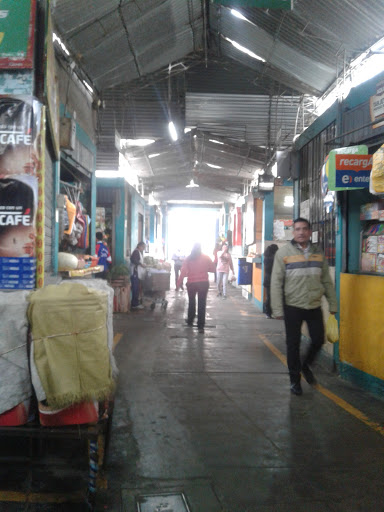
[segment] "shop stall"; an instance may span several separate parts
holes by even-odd
[[[93,280],[85,286],[82,281],[63,282],[59,285],[50,285],[33,292],[24,291],[0,292],[0,313],[3,320],[0,336],[0,369],[2,374],[0,408],[0,434],[2,438],[19,438],[29,441],[29,461],[33,465],[36,439],[40,440],[39,447],[44,448],[42,441],[68,439],[89,442],[89,465],[88,488],[84,489],[83,498],[93,507],[96,490],[96,481],[99,469],[105,465],[113,410],[113,396],[117,374],[113,353],[113,291],[103,280]]]

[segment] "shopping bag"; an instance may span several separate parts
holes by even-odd
[[[338,324],[336,319],[334,315],[330,314],[327,321],[326,326],[326,335],[329,342],[334,343],[338,341],[339,339]]]

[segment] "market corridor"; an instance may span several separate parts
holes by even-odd
[[[217,298],[213,282],[209,292],[205,335],[185,325],[186,292],[168,291],[168,309],[164,312],[158,306],[128,315],[115,315],[116,359],[120,370],[107,472],[108,489],[100,493],[99,509],[137,511],[138,496],[149,496],[145,510],[185,510],[177,505],[183,493],[192,512],[261,512],[384,511],[384,430],[384,410],[382,402],[341,380],[324,365],[314,368],[319,382],[316,389],[303,382],[303,397],[292,396],[289,391],[282,322],[267,319],[242,297],[239,289],[230,287],[228,301]]]

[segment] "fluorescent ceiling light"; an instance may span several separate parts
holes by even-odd
[[[123,178],[126,176],[125,175],[124,171],[120,170],[110,170],[112,171],[104,170],[96,170],[95,172],[95,176],[98,178]]]
[[[191,130],[191,128],[185,128],[184,131],[185,134],[190,132]]]
[[[171,120],[171,122],[169,122],[168,127],[171,137],[173,141],[177,141],[178,139],[178,137],[176,129],[174,124]]]
[[[151,205],[155,205],[157,204],[154,194],[153,190],[149,195],[148,198],[148,204]]]
[[[253,58],[262,62],[266,62],[266,60],[260,56],[257,55],[253,52],[244,47],[235,41],[233,41],[230,39],[226,37],[224,37],[224,39],[231,43],[234,47],[241,51],[245,53],[249,56]]]
[[[274,183],[272,182],[259,182],[259,186],[258,184],[260,190],[272,190],[274,187]]]
[[[275,163],[272,168],[271,171],[273,176],[276,177],[277,177],[277,163]]]
[[[156,153],[148,155],[148,158],[153,158],[159,156],[160,156],[161,153]]]
[[[214,143],[223,145],[226,143],[213,139],[209,139],[209,141]]]
[[[248,21],[246,17],[245,17],[238,11],[234,9],[231,9],[231,14],[236,17],[245,21]]]
[[[208,163],[206,165],[212,168],[219,169],[223,168],[220,166]]]
[[[122,149],[126,146],[138,146],[143,147],[151,144],[155,142],[155,140],[153,139],[121,139],[120,144]]]
[[[92,87],[84,80],[83,79],[83,83],[90,92],[93,93],[94,91]]]
[[[293,196],[285,196],[284,199],[284,207],[293,207],[294,203],[294,201]]]
[[[53,43],[55,42],[59,43],[58,44],[65,53],[66,53],[69,57],[70,53],[63,42],[61,40],[57,35],[58,34],[53,33]]]
[[[187,187],[185,188],[192,188],[199,187],[199,185],[195,183],[193,179],[191,179],[189,184],[185,186]]]
[[[381,38],[380,40],[373,45],[370,49],[373,52],[382,51],[384,48],[384,38]]]

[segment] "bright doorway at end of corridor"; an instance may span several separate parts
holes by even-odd
[[[192,207],[176,207],[169,210],[168,215],[168,258],[171,258],[173,253],[179,248],[187,257],[190,253],[192,248],[195,243],[200,243],[202,247],[202,252],[212,257],[216,239],[218,235],[218,228],[219,210],[215,209]]]

